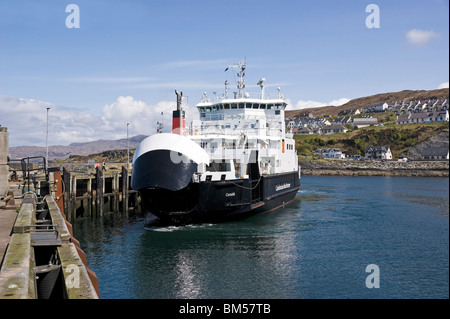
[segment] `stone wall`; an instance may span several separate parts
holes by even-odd
[[[9,174],[8,167],[8,158],[9,142],[9,138],[6,126],[5,128],[0,126],[0,197],[5,196],[9,190],[8,175]]]
[[[330,175],[353,176],[422,176],[449,177],[449,161],[417,161],[409,162],[387,161],[383,162],[379,161],[358,161],[336,160],[314,160],[312,161],[300,161],[301,171],[303,175]]]

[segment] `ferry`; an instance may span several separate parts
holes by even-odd
[[[152,216],[151,220],[157,223],[176,225],[210,222],[219,222],[237,218],[242,218],[280,208],[293,201],[300,186],[301,173],[292,133],[286,132],[284,114],[287,104],[278,87],[274,96],[265,93],[264,77],[256,84],[260,86],[261,91],[252,96],[245,91],[245,78],[246,62],[240,62],[225,69],[237,68],[237,90],[229,96],[228,81],[225,81],[225,93],[220,96],[209,97],[205,92],[200,102],[196,106],[200,115],[199,119],[193,120],[190,126],[186,126],[182,92],[175,91],[177,98],[177,109],[173,111],[172,126],[172,133],[157,133],[146,138],[138,146],[134,154],[131,187],[139,191],[144,210]]]

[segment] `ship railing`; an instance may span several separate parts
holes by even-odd
[[[230,121],[235,120],[266,120],[266,122],[279,122],[280,120],[280,116],[267,115],[247,114],[231,114],[233,115],[220,113],[218,114],[206,114],[200,117],[201,122],[202,121],[219,121],[226,120]]]
[[[264,148],[206,148],[205,150],[210,156],[211,160],[234,159],[240,159],[244,155],[249,156],[252,150],[257,149],[260,157],[272,157],[274,158],[278,156],[278,149]]]
[[[239,136],[243,134],[249,137],[254,136],[259,136],[278,137],[282,137],[282,130],[279,128],[268,129],[262,128],[247,129],[239,128],[234,129],[230,128],[221,129],[214,127],[210,127],[204,128],[201,127],[197,128],[193,128],[191,131],[191,135],[220,135]]]
[[[219,96],[215,95],[211,97],[207,96],[204,96],[201,100],[202,103],[218,103],[223,101],[224,100],[252,99],[271,100],[285,100],[285,96],[279,93],[264,93],[264,96],[260,93],[250,93],[248,92],[244,93],[244,96],[239,96],[238,92],[233,92],[233,94],[228,94],[228,96],[223,95],[223,94]]]

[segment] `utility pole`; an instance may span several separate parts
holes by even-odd
[[[48,115],[50,107],[45,108],[47,109],[47,117],[46,134],[46,160],[45,158],[46,164],[45,162],[46,166],[46,169],[48,169]]]

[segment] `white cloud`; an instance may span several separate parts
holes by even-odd
[[[440,34],[433,31],[429,31],[416,29],[411,29],[413,30],[408,31],[406,35],[408,42],[414,45],[423,46],[433,39],[436,38],[440,37]]]
[[[8,127],[9,136],[9,146],[16,146],[26,145],[37,146],[45,146],[46,140],[47,107],[50,108],[48,112],[49,126],[49,145],[66,145],[74,142],[91,141],[96,139],[96,129],[101,122],[97,116],[71,108],[59,106],[43,101],[5,96],[0,96],[0,125]]]
[[[438,87],[438,89],[447,88],[449,88],[449,82],[445,82],[441,83]]]
[[[150,135],[156,133],[157,121],[163,122],[165,132],[170,132],[172,127],[172,112],[176,107],[176,101],[161,101],[154,105],[150,105],[142,101],[137,100],[130,96],[120,96],[114,103],[105,105],[101,110],[102,114],[98,116],[71,108],[55,105],[42,101],[4,96],[0,96],[0,125],[8,128],[10,146],[45,146],[46,140],[46,108],[50,106],[49,115],[49,145],[66,145],[76,142],[87,142],[101,139],[108,140],[120,139],[126,137],[127,122],[129,122],[129,136],[140,135]],[[198,113],[195,107],[186,105],[186,124],[190,123],[192,119],[198,117]]]
[[[300,100],[294,105],[289,102],[291,101],[288,101],[288,105],[287,110],[294,110],[307,108],[311,108],[327,106],[339,106],[344,104],[350,101],[350,99],[346,98],[342,98],[328,102],[321,102],[309,100],[308,101]]]
[[[133,135],[139,134],[150,135],[156,133],[157,122],[163,122],[163,130],[166,132],[170,132],[172,127],[172,113],[176,108],[176,101],[161,101],[154,105],[149,105],[142,101],[136,100],[130,96],[120,96],[115,102],[109,105],[105,105],[102,110],[102,119],[106,128],[117,130],[121,130],[128,121],[130,124],[129,128]],[[186,123],[190,123],[192,119],[198,115],[196,108],[185,105],[186,111]]]

